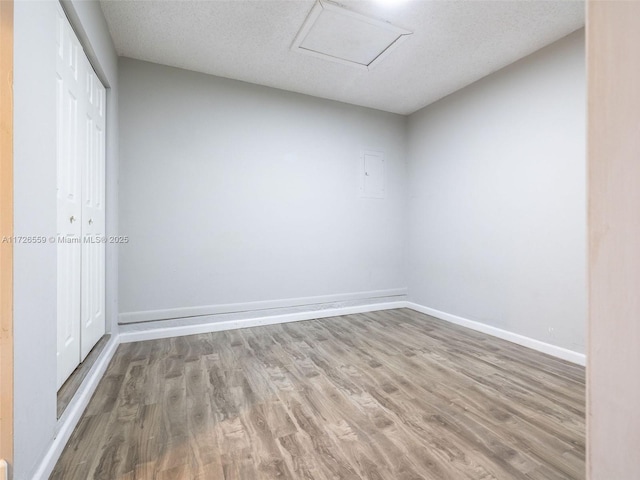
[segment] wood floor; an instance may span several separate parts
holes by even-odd
[[[85,359],[76,369],[65,382],[57,392],[57,418],[60,418],[73,398],[82,383],[98,358],[100,354],[110,339],[110,334],[105,334],[95,345]]]
[[[580,479],[585,477],[584,369],[525,348],[425,316],[411,310],[403,309],[121,345],[50,478],[67,480],[104,479],[394,479]]]

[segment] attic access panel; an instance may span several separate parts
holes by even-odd
[[[386,22],[371,18],[344,8],[335,4],[319,0],[314,6],[296,37],[292,46],[292,50],[327,60],[357,67],[362,69],[369,70],[378,63],[392,50],[413,33]]]

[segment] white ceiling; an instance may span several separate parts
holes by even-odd
[[[367,0],[341,0],[340,4],[356,12],[384,20],[414,33],[370,71],[363,70],[292,51],[292,43],[316,0],[260,0],[158,1],[102,0],[101,4],[119,55],[177,67],[402,114],[409,114],[533,52],[584,26],[584,2],[571,0],[545,1],[521,0],[513,1],[477,0],[455,1],[409,0],[395,7]]]

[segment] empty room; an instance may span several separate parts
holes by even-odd
[[[160,0],[0,0],[1,218],[0,480],[267,479],[553,479],[640,480],[640,431],[638,256],[640,77],[640,3],[611,1],[253,0],[168,1]]]

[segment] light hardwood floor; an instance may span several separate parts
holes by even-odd
[[[584,369],[531,350],[405,309],[372,313],[121,345],[60,459],[51,479],[324,479],[580,479],[585,477]]]

